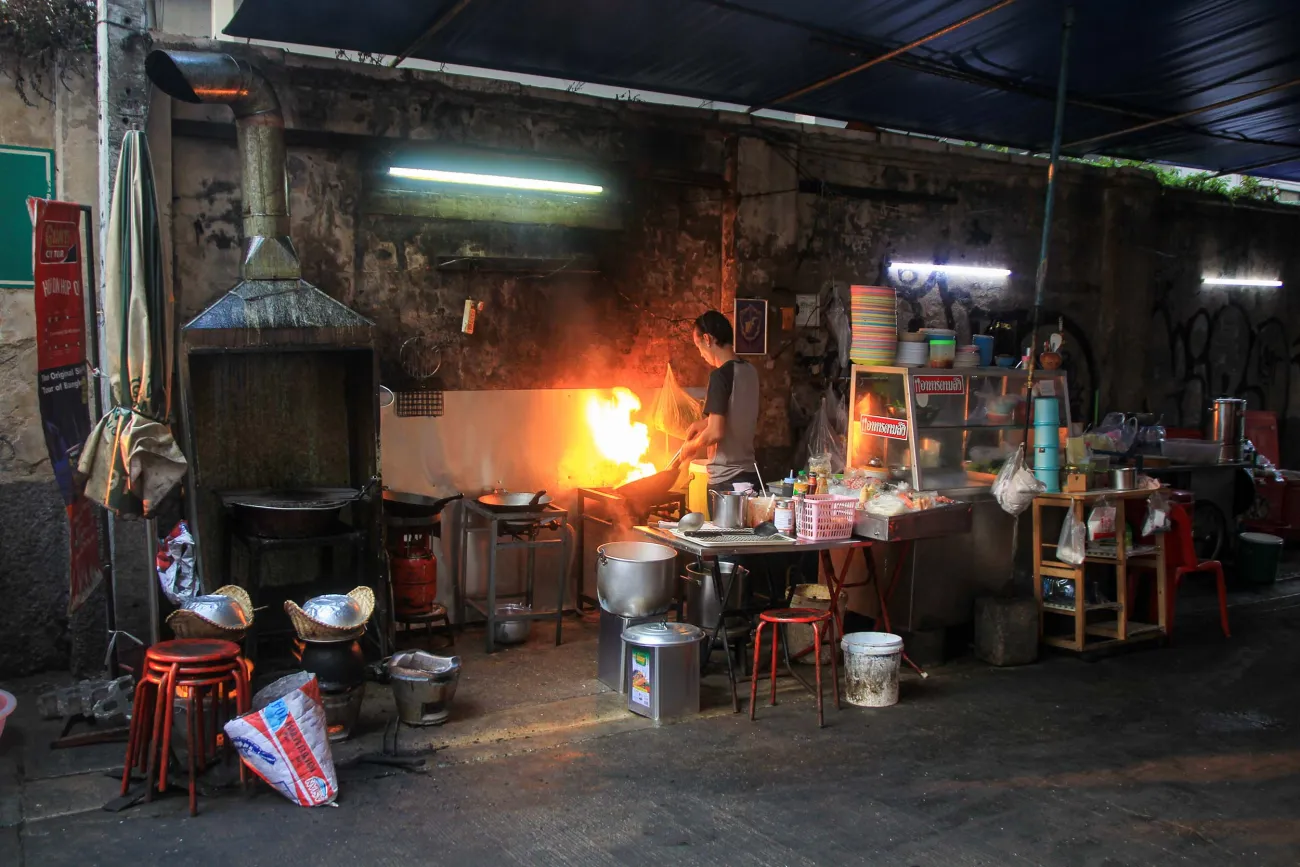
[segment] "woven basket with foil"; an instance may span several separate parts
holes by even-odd
[[[243,640],[253,623],[254,615],[252,602],[248,594],[244,589],[234,585],[226,585],[217,589],[213,594],[226,596],[233,600],[242,610],[247,622],[243,627],[234,628],[213,622],[197,612],[186,609],[180,609],[171,613],[166,619],[166,623],[176,637],[182,639],[220,639],[232,641],[237,643]]]
[[[359,638],[365,632],[366,624],[373,612],[375,604],[375,596],[373,590],[364,586],[359,586],[346,594],[359,605],[364,617],[361,625],[349,628],[342,628],[315,619],[292,600],[285,600],[284,609],[289,616],[299,638],[306,641],[340,641]]]

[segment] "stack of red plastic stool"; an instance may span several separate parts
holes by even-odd
[[[824,726],[821,666],[821,651],[823,640],[830,642],[831,649],[830,658],[832,686],[836,708],[840,707],[836,658],[838,649],[834,645],[835,623],[833,611],[807,608],[791,608],[767,611],[760,614],[758,627],[754,639],[754,653],[751,686],[750,719],[755,720],[757,685],[760,675],[760,646],[763,627],[770,624],[772,628],[771,642],[770,705],[776,705],[777,646],[781,638],[779,632],[780,627],[791,624],[811,624],[814,639],[813,654],[816,667],[816,700],[819,728]],[[789,664],[789,647],[786,651],[787,665]],[[824,640],[823,629],[827,633]]]
[[[229,641],[210,639],[179,639],[157,643],[149,648],[135,690],[134,707],[124,765],[121,794],[126,795],[129,788],[131,769],[138,767],[145,772],[146,800],[152,800],[154,789],[154,773],[157,768],[157,792],[166,792],[175,703],[179,693],[186,706],[190,815],[197,816],[196,769],[206,767],[208,756],[215,757],[222,725],[236,716],[249,712],[251,701],[247,671],[239,645]],[[240,762],[240,784],[246,781],[246,770]]]

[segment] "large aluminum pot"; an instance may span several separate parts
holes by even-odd
[[[671,547],[648,542],[611,542],[597,548],[597,578],[598,600],[604,610],[621,617],[646,617],[666,613],[672,602],[676,583],[675,552]]]
[[[700,566],[691,564],[686,567],[686,574],[683,578],[684,618],[687,623],[710,630],[716,629],[723,608],[719,602],[717,589],[714,584],[711,563]],[[731,582],[726,608],[732,610],[740,608],[747,594],[749,572],[731,562],[719,561],[723,588]]]

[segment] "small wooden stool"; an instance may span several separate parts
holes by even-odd
[[[751,687],[750,718],[755,719],[757,684],[760,674],[760,653],[761,637],[764,626],[771,624],[773,628],[771,637],[770,706],[776,706],[777,647],[781,637],[780,626],[792,624],[806,624],[812,626],[814,642],[813,652],[816,668],[816,697],[819,727],[824,727],[821,663],[822,631],[827,630],[827,640],[832,640],[835,632],[834,611],[805,608],[789,608],[763,612],[759,617],[759,622],[754,639],[754,651]],[[838,673],[835,649],[832,644],[830,659],[833,690],[836,708],[840,707],[838,688]]]
[[[212,639],[178,639],[159,643],[147,649],[143,668],[135,690],[132,718],[123,772],[121,794],[128,794],[131,769],[136,766],[145,771],[146,801],[152,800],[154,771],[157,767],[157,792],[166,792],[174,709],[178,688],[185,688],[187,703],[187,747],[190,816],[197,816],[196,767],[206,765],[208,754],[216,755],[218,734],[225,721],[250,711],[251,699],[246,667],[238,644],[228,641]],[[204,695],[209,699],[212,710],[209,731],[204,719]],[[240,761],[240,783],[246,782],[246,769]]]

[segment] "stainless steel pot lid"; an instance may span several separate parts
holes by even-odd
[[[689,624],[670,622],[655,622],[628,627],[622,634],[622,640],[627,643],[642,646],[668,646],[688,644],[702,640],[705,636],[704,630]]]

